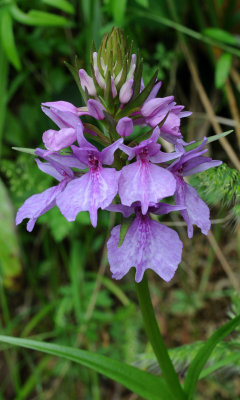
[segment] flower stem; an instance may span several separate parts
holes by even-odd
[[[140,283],[136,283],[136,288],[140,307],[144,322],[146,332],[153,349],[156,356],[163,375],[171,391],[178,400],[183,400],[187,398],[181,386],[177,375],[168,353],[168,351],[165,345],[156,320],[154,311],[150,295],[147,278],[146,279],[146,272],[143,279]]]

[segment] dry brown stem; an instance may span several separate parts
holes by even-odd
[[[196,64],[190,51],[184,41],[180,41],[184,53],[193,79],[200,98],[202,102],[204,108],[208,114],[209,118],[214,130],[218,134],[222,133],[221,127],[217,121],[212,105],[201,82]],[[234,150],[225,137],[224,137],[219,140],[222,146],[228,155],[233,164],[238,171],[240,171],[240,162]]]

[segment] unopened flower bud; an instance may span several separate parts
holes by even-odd
[[[115,83],[117,86],[120,81],[122,74],[122,70],[123,72],[122,68],[115,79]]]
[[[111,75],[111,86],[113,99],[114,98],[117,96],[117,92],[116,87],[114,81],[114,79]]]
[[[95,66],[94,70],[96,79],[99,85],[102,89],[105,89],[106,88],[106,84],[104,79],[101,74],[97,66],[96,68]]]
[[[126,81],[123,85],[120,90],[119,99],[122,104],[124,104],[128,103],[131,98],[133,94],[133,89],[132,87],[133,83],[133,79],[129,79],[131,80]]]
[[[87,73],[84,69],[80,69],[79,72],[79,76],[81,85],[83,90],[86,88],[90,96],[95,96],[96,94],[96,88],[95,88],[93,80]]]
[[[119,120],[117,124],[116,129],[117,132],[120,136],[125,137],[129,136],[133,131],[133,124],[132,119],[131,119],[127,117],[123,117],[123,118]]]
[[[127,75],[127,80],[131,79],[132,77],[133,79],[135,69],[136,67],[136,54],[132,54],[132,57],[129,71]]]

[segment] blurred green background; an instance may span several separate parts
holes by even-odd
[[[183,260],[173,280],[167,285],[153,274],[149,274],[154,304],[167,345],[171,348],[184,346],[171,351],[171,355],[182,377],[197,345],[185,346],[190,343],[205,339],[219,326],[240,311],[239,283],[240,279],[239,261],[240,255],[239,201],[240,189],[239,170],[240,121],[239,116],[240,94],[240,0],[234,0],[130,0],[18,0],[0,0],[0,282],[0,326],[2,334],[46,340],[95,351],[159,373],[151,350],[146,342],[133,284],[130,275],[119,282],[112,280],[107,262],[105,245],[110,230],[118,218],[101,211],[97,230],[91,227],[87,213],[81,213],[75,223],[68,223],[56,208],[40,218],[32,234],[26,232],[24,222],[16,229],[14,221],[16,211],[26,198],[47,188],[51,183],[51,178],[39,171],[31,155],[14,151],[12,147],[34,148],[40,146],[42,133],[55,125],[41,112],[41,102],[63,100],[72,102],[76,106],[83,105],[77,86],[63,62],[73,63],[76,54],[82,68],[89,69],[90,52],[93,39],[97,47],[104,34],[114,26],[122,27],[145,61],[144,80],[149,79],[157,67],[162,81],[161,96],[173,94],[177,102],[193,112],[193,116],[183,123],[182,131],[187,142],[234,128],[233,133],[225,139],[213,143],[209,149],[213,158],[223,160],[225,164],[217,170],[197,176],[191,182],[211,206],[212,230],[207,239],[196,230],[193,241],[187,239],[185,226],[177,216],[168,219],[164,216],[163,221],[177,229],[184,244]],[[23,399],[135,400],[140,399],[119,385],[102,377],[87,369],[53,357],[18,349],[6,349],[0,353],[0,400]],[[198,400],[240,399],[239,375],[240,362],[236,362],[199,384]],[[240,346],[240,334],[237,333],[230,343],[216,349],[213,358],[226,357],[231,346],[238,350]]]

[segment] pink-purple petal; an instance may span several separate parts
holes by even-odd
[[[53,151],[58,151],[69,146],[73,144],[74,141],[76,141],[76,130],[73,128],[64,128],[57,131],[51,129],[44,132],[43,135],[42,139],[45,146],[48,150]]]
[[[123,142],[123,140],[121,137],[120,139],[116,141],[102,150],[101,155],[101,160],[102,164],[108,165],[112,165],[114,161],[114,154],[115,152]]]
[[[130,206],[137,201],[141,202],[143,215],[146,213],[151,202],[155,202],[156,203],[163,198],[174,194],[176,186],[176,182],[174,176],[165,169],[153,164],[140,160],[122,168],[119,184],[119,194],[122,204]]]
[[[29,221],[27,225],[27,229],[30,233],[33,229],[36,221],[38,217],[42,215],[55,206],[56,202],[56,197],[61,193],[65,186],[66,182],[61,182],[61,183],[42,192],[43,193],[36,194],[28,198],[19,209],[16,216],[16,225],[20,224],[25,218],[29,218]]]
[[[103,112],[105,109],[105,107],[98,101],[93,99],[89,99],[91,100],[88,100],[88,110],[90,115],[94,118],[101,120],[105,118],[105,116]]]
[[[132,267],[136,267],[136,273],[135,278],[136,282],[140,282],[146,269],[152,269],[163,279],[167,282],[171,280],[181,260],[182,247],[182,243],[179,238],[177,233],[173,230],[157,222],[152,220],[147,216],[143,217],[139,215],[133,222],[127,232],[122,245],[118,247],[120,232],[120,225],[113,228],[110,239],[107,244],[108,258],[113,278],[120,279],[127,274]]]
[[[210,212],[208,207],[204,201],[200,198],[197,192],[193,187],[186,183],[181,178],[178,180],[177,189],[175,195],[175,202],[186,207],[186,210],[180,211],[187,225],[188,237],[192,239],[193,233],[193,224],[197,225],[201,230],[203,234],[208,235],[211,226],[210,217]]]
[[[124,117],[120,119],[117,124],[116,129],[117,132],[120,136],[125,137],[129,136],[133,131],[133,122],[131,118],[128,117]]]
[[[97,212],[98,208],[104,209],[110,204],[117,193],[118,188],[119,172],[112,168],[99,168],[95,170],[91,170],[79,178],[73,180],[68,184],[63,192],[58,197],[57,204],[61,212],[68,221],[74,221],[78,213],[82,211],[89,211],[91,221],[93,226],[96,227],[97,223]]]

